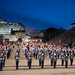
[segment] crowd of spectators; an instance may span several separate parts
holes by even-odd
[[[75,42],[75,28],[73,28],[61,34],[50,40],[50,42],[58,43],[59,41],[63,44],[67,44],[73,42]]]

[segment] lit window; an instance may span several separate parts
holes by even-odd
[[[3,23],[2,21],[1,23]]]

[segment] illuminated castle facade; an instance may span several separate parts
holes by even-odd
[[[40,38],[44,37],[44,33],[36,31],[32,29],[29,29],[25,27],[20,23],[15,23],[9,22],[8,24],[6,20],[2,20],[1,16],[0,18],[0,35],[3,35],[5,39],[9,39],[9,41],[17,41],[18,39],[19,38],[20,38],[24,41],[26,41],[30,38],[39,37]],[[14,39],[13,40],[13,38],[14,38]]]

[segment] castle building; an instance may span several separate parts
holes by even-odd
[[[32,39],[36,37],[42,38],[44,37],[44,33],[36,31],[32,29],[29,29],[25,27],[20,23],[15,23],[9,22],[9,25],[6,20],[2,20],[2,18],[0,18],[0,35],[4,36],[5,39],[9,39],[9,41],[17,41],[18,39],[22,39],[24,41],[29,41],[27,40],[31,38]],[[14,38],[14,39],[13,40],[13,38]],[[38,39],[39,38],[37,38],[37,39]]]
[[[71,26],[73,28],[75,28],[75,23],[72,23]]]

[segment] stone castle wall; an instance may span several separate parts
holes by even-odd
[[[7,25],[3,24],[0,24],[0,34],[10,34],[11,33],[11,29],[16,30],[24,30],[24,28],[20,26],[15,25],[17,26],[6,24]]]

